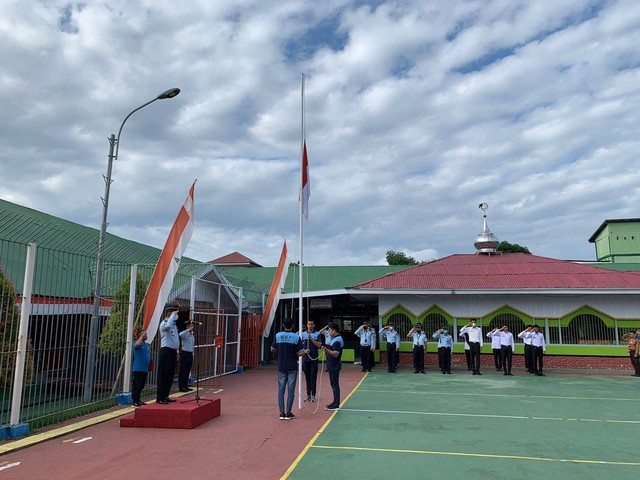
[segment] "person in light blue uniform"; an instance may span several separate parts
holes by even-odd
[[[438,352],[439,364],[442,374],[451,374],[451,363],[453,348],[453,338],[448,332],[448,327],[444,326],[435,332],[432,337],[438,341]]]
[[[193,363],[194,345],[194,324],[190,322],[186,325],[186,329],[179,333],[179,335],[181,342],[181,349],[179,373],[178,379],[179,391],[182,392],[188,392],[194,390],[188,386],[191,368]]]
[[[380,331],[381,338],[385,339],[387,343],[387,353],[388,373],[396,373],[397,369],[397,354],[400,348],[400,336],[391,323],[386,326]]]
[[[302,368],[305,376],[307,395],[305,402],[316,402],[316,391],[319,353],[318,350],[323,345],[324,336],[319,332],[315,330],[315,321],[311,319],[307,321],[307,329],[301,335],[303,346],[309,350],[309,354],[302,356]]]
[[[331,339],[328,345],[322,346],[322,349],[326,356],[326,364],[329,375],[330,382],[333,394],[333,401],[324,409],[331,411],[340,409],[340,393],[339,376],[341,368],[341,357],[344,346],[344,342],[340,334],[337,324],[329,324],[326,328],[330,335]]]
[[[161,346],[158,358],[157,386],[156,403],[165,405],[176,400],[169,398],[171,386],[173,382],[178,357],[179,339],[178,330],[176,324],[178,317],[178,306],[172,305],[165,308],[165,318],[160,324]]]
[[[271,347],[271,351],[276,353],[278,366],[278,402],[281,420],[292,420],[296,417],[292,412],[298,370],[297,359],[298,357],[309,353],[309,350],[303,349],[302,341],[298,333],[293,332],[293,322],[290,318],[286,318],[283,322],[284,331],[278,332],[275,336]],[[286,407],[284,402],[285,388],[288,392]]]
[[[360,338],[360,352],[362,368],[362,372],[371,372],[372,364],[371,360],[372,354],[375,350],[376,346],[376,335],[367,321],[365,322],[353,333]]]
[[[146,343],[147,335],[145,331],[143,331],[138,334],[136,342],[133,348],[132,384],[132,399],[134,407],[139,407],[147,403],[141,401],[141,393],[145,387],[148,374],[149,365],[151,360],[150,355],[149,344]]]
[[[424,358],[426,342],[426,334],[422,330],[422,326],[420,323],[416,323],[416,325],[408,332],[407,337],[412,339],[413,345],[413,357],[414,373],[420,373],[425,374]]]

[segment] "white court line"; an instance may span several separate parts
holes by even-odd
[[[626,420],[612,420],[598,419],[576,418],[547,417],[527,416],[504,415],[482,414],[456,413],[440,412],[408,411],[375,410],[371,409],[359,409],[341,408],[340,412],[378,413],[385,414],[415,415],[436,416],[472,417],[487,418],[510,419],[540,420],[559,421],[599,422],[606,423],[640,424],[640,421]]]
[[[78,440],[72,442],[73,444],[77,444],[85,442],[92,439],[92,437],[85,437]]]
[[[12,468],[16,466],[19,466],[21,462],[15,462],[6,465],[0,466],[0,471],[6,470],[7,469]]]
[[[359,389],[359,392],[386,393],[394,394],[417,395],[446,396],[453,396],[457,397],[461,396],[484,397],[522,398],[552,399],[571,400],[583,400],[592,401],[596,400],[605,401],[619,401],[640,402],[640,397],[630,398],[589,397],[563,396],[539,395],[498,394],[472,393],[431,392],[409,391],[391,390]]]

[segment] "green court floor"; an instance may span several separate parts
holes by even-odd
[[[425,478],[468,479],[609,479],[640,479],[640,379],[629,376],[600,376],[554,375],[539,377],[520,372],[511,377],[489,372],[481,376],[472,376],[462,372],[449,375],[431,372],[425,375],[402,372],[391,374],[380,371],[369,374],[315,439],[286,478],[305,479],[327,476],[339,479],[394,479]]]

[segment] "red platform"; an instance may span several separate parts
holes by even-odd
[[[221,409],[221,401],[219,398],[213,399],[200,399],[199,404],[192,398],[188,400],[184,399],[165,405],[153,403],[136,408],[134,414],[121,418],[120,423],[120,427],[162,428],[185,429],[192,429],[220,415]]]

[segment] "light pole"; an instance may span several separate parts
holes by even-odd
[[[123,128],[129,117],[139,110],[158,100],[174,98],[182,91],[178,88],[172,88],[160,94],[155,98],[131,111],[124,119],[118,131],[118,135],[111,134],[109,138],[109,149],[107,175],[103,177],[105,182],[105,193],[102,199],[103,205],[103,210],[102,221],[98,243],[98,248],[96,270],[96,279],[93,308],[90,326],[89,345],[85,370],[84,393],[84,401],[88,403],[92,398],[94,379],[94,366],[96,355],[99,325],[102,281],[104,245],[106,234],[110,187],[112,180],[112,169],[113,161],[118,159],[120,136]]]

